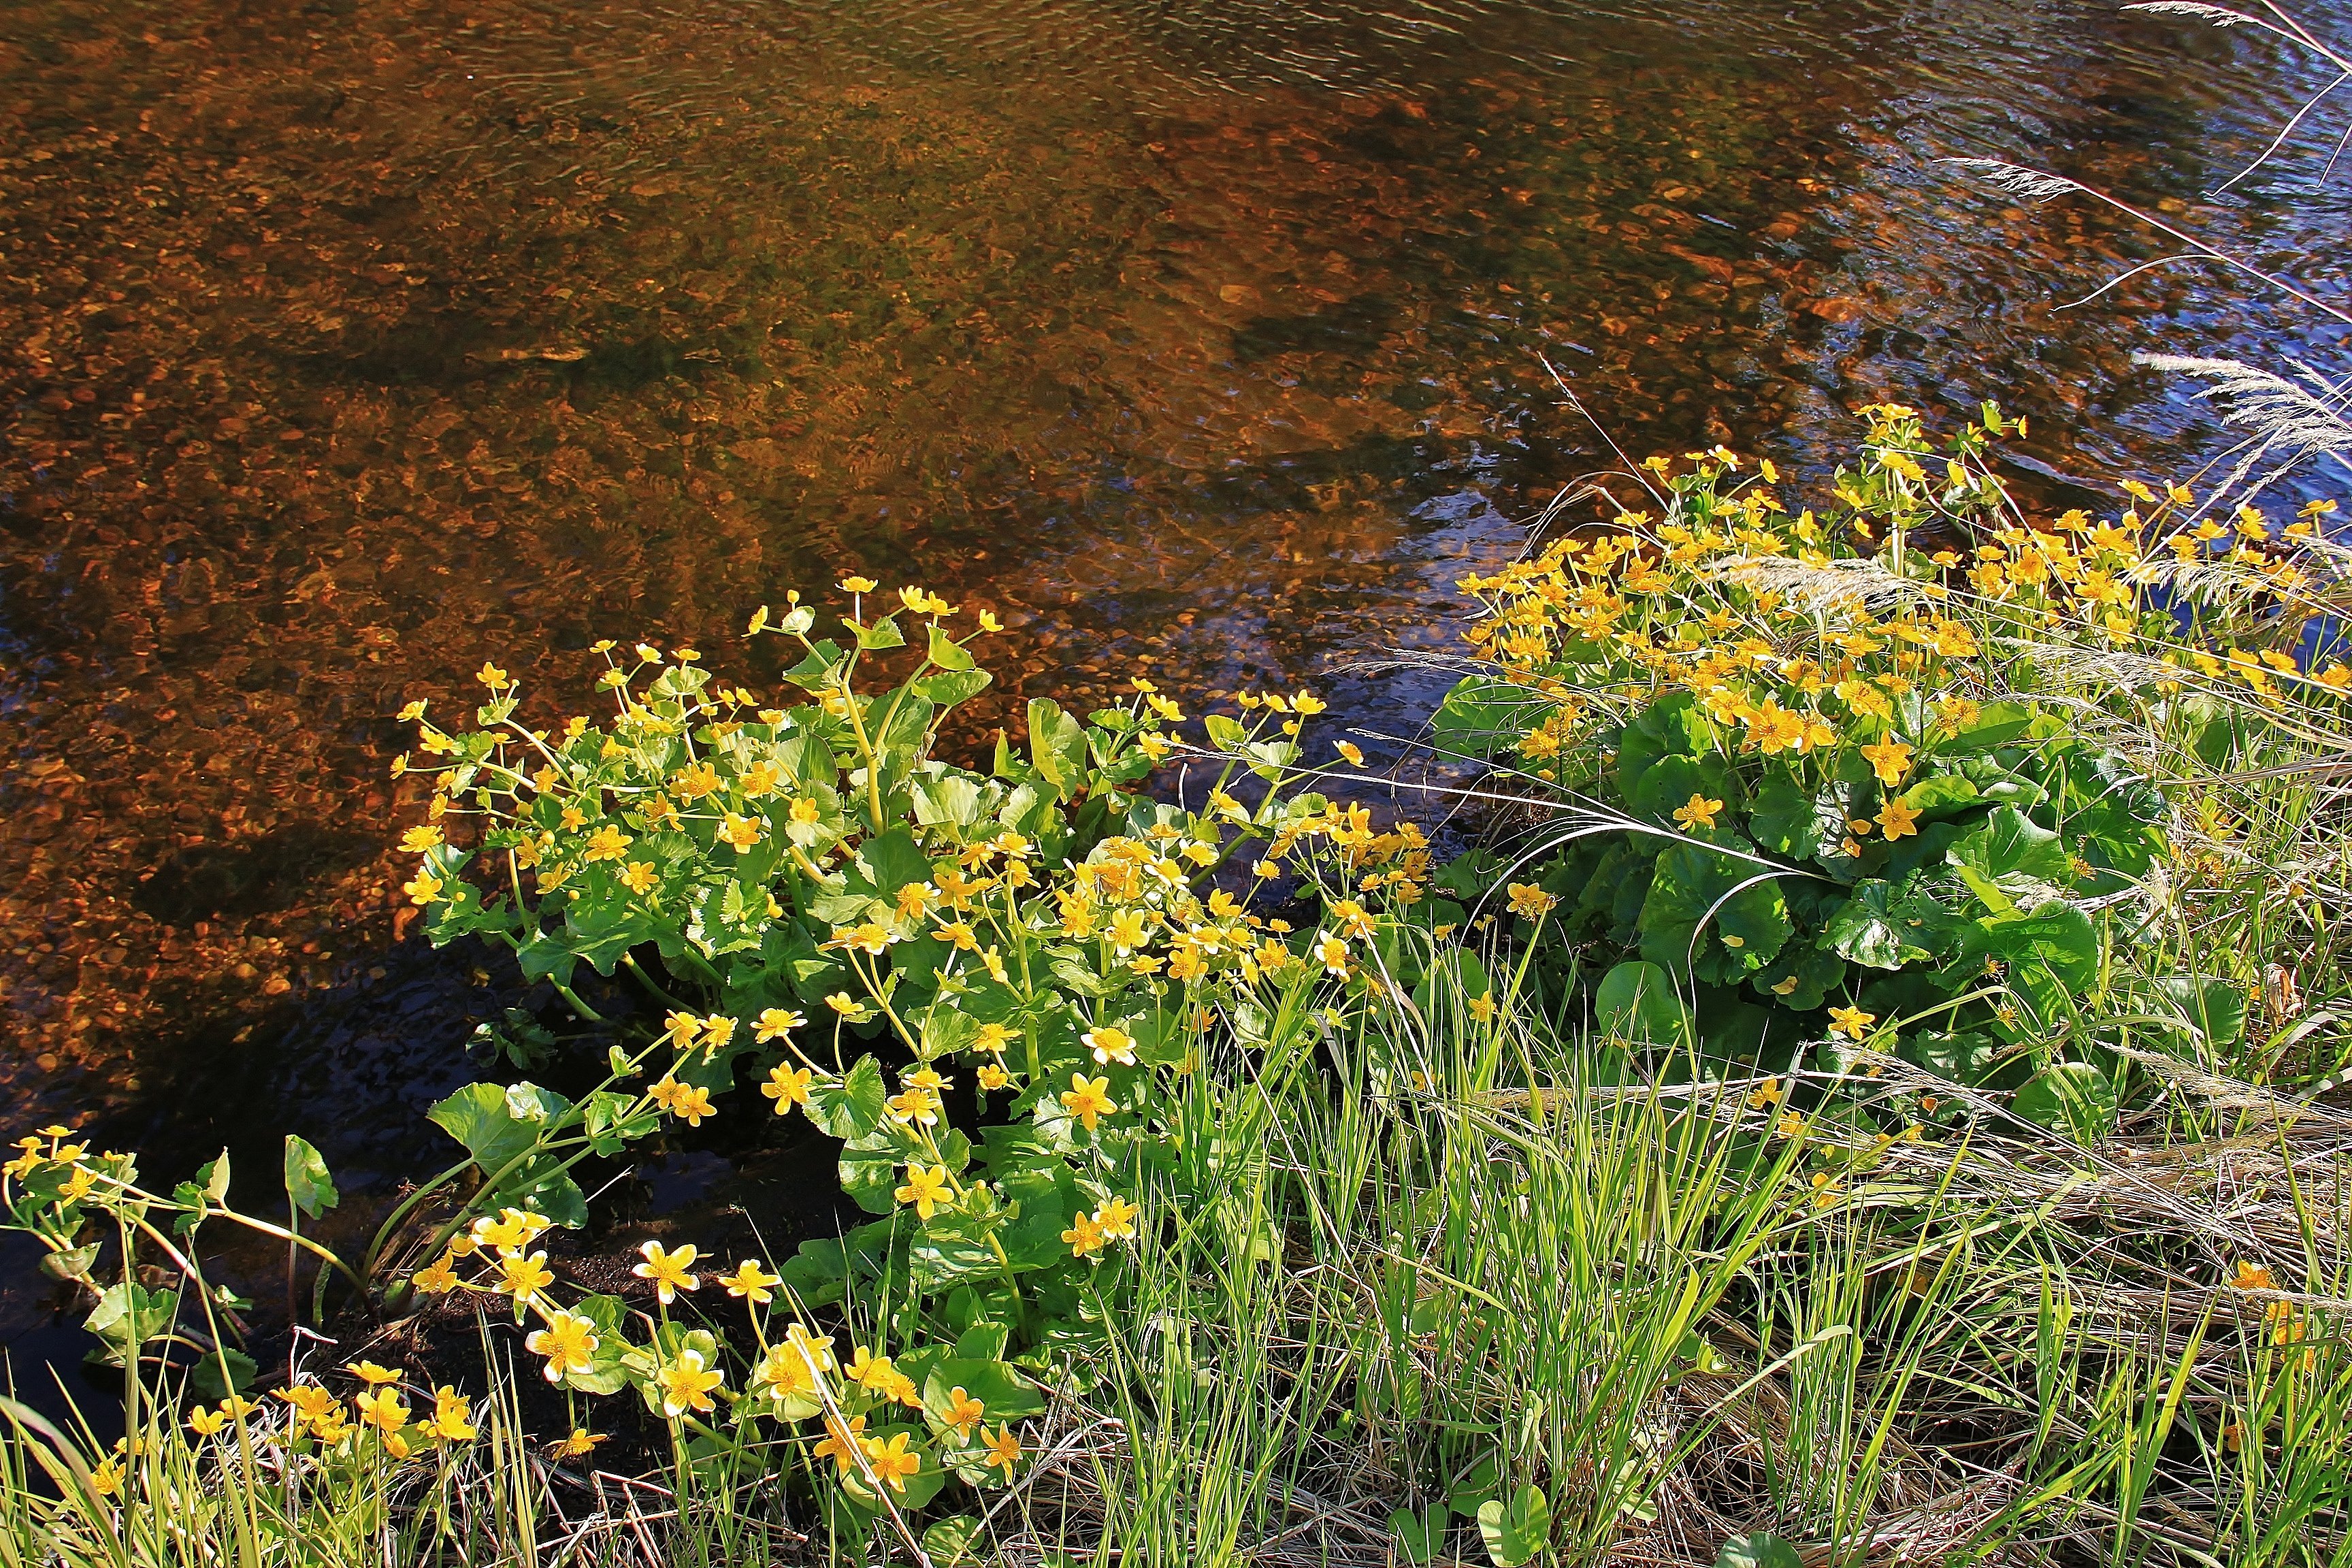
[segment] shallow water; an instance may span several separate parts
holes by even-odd
[[[385,777],[406,696],[459,694],[487,656],[542,693],[582,694],[593,637],[690,640],[757,685],[729,637],[751,605],[851,572],[929,584],[1015,627],[996,658],[1009,695],[1084,696],[1144,667],[1179,691],[1314,683],[1365,730],[1407,733],[1443,681],[1335,668],[1375,647],[1443,645],[1460,574],[1508,554],[1547,497],[1614,459],[1551,374],[1633,455],[1725,441],[1818,477],[1870,400],[1963,409],[1986,395],[2033,418],[2020,482],[2065,505],[2127,473],[2181,476],[2223,444],[2209,410],[2128,362],[2137,347],[2323,353],[2337,338],[2191,268],[2158,270],[2079,310],[2054,309],[2154,251],[2145,232],[2080,200],[2028,210],[1933,163],[1956,152],[2042,162],[2235,238],[2335,291],[2344,197],[2312,190],[2326,145],[2217,204],[2202,194],[2265,141],[2313,73],[2251,36],[2071,3],[1566,5],[1514,0],[849,0],[751,3],[16,0],[0,7],[0,973],[9,1020],[0,1089],[16,1122],[80,1113],[177,1163],[228,1142],[269,1165],[282,1128],[317,1136],[351,1185],[382,1187],[422,1148],[415,1109],[468,1071],[458,1044],[509,992],[482,957],[397,944],[400,867],[383,850],[422,802]]]

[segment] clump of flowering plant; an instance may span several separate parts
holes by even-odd
[[[1144,1187],[1172,1198],[1213,1175],[1185,1118],[1187,1079],[1213,1048],[1297,1054],[1317,1013],[1349,1005],[1371,955],[1402,922],[1429,919],[1427,842],[1408,824],[1380,829],[1366,809],[1286,789],[1313,694],[1254,693],[1187,742],[1179,705],[1139,677],[1128,701],[1078,719],[1047,700],[1029,704],[1025,750],[1000,742],[984,774],[932,754],[942,718],[986,686],[956,609],[923,589],[903,589],[888,614],[866,613],[872,583],[855,579],[838,641],[797,598],[752,618],[751,635],[792,639],[791,699],[776,707],[712,676],[696,651],[604,647],[612,717],[527,728],[513,683],[492,665],[472,729],[438,726],[413,706],[434,778],[430,819],[406,840],[422,858],[408,887],[436,944],[470,935],[501,945],[573,1002],[578,966],[637,974],[664,1009],[661,1027],[613,1048],[605,1079],[577,1102],[533,1083],[471,1085],[432,1111],[469,1152],[474,1192],[425,1241],[411,1289],[506,1298],[551,1381],[585,1394],[635,1390],[685,1440],[746,1449],[772,1424],[804,1432],[811,1474],[838,1506],[872,1514],[926,1502],[951,1473],[977,1485],[1015,1468],[1018,1420],[1040,1408],[1030,1373],[1078,1366],[1119,1299],[1124,1245],[1150,1222]],[[802,1116],[841,1142],[841,1185],[876,1221],[716,1278],[695,1249],[649,1247],[639,1268],[660,1305],[651,1316],[610,1295],[558,1302],[537,1229],[585,1220],[575,1168],[667,1126],[737,1114]],[[748,1349],[672,1313],[715,1281],[750,1310]],[[1195,808],[1139,793],[1155,764],[1181,750],[1212,775]],[[827,1311],[876,1327],[845,1352],[816,1323]],[[386,1256],[430,1191],[389,1222],[373,1258]],[[954,1124],[950,1096],[969,1097],[981,1136]]]
[[[2115,1104],[2099,1051],[2052,1044],[2110,980],[2108,908],[2168,851],[2168,806],[2144,755],[2151,723],[2191,729],[2221,683],[2271,704],[2287,689],[2326,703],[2352,679],[2340,662],[2312,670],[2291,655],[2305,619],[2290,604],[2316,568],[2264,552],[2258,517],[2229,530],[2190,519],[2180,489],[2105,523],[2074,511],[2048,522],[2025,519],[1981,459],[2006,423],[1990,407],[1937,454],[1910,409],[1874,407],[1861,462],[1837,471],[1829,509],[1790,513],[1769,462],[1749,468],[1723,449],[1647,465],[1660,513],[1625,510],[1605,530],[1558,539],[1527,561],[1463,583],[1487,608],[1467,635],[1480,668],[1454,689],[1435,723],[1442,743],[1507,764],[1575,809],[1529,877],[1557,931],[1631,955],[1597,994],[1602,1021],[1631,1038],[1701,1047],[1726,1058],[1784,1061],[1806,1039],[1893,1049],[1963,1081],[2031,1085],[2022,1107],[2079,1124]],[[2120,673],[2105,711],[2061,678],[2088,647]],[[2269,597],[2197,595],[2217,572],[2260,579]],[[2210,1034],[2217,1000],[2198,995],[2173,1009]]]

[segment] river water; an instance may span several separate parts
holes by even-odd
[[[2079,199],[2034,208],[1969,184],[1936,158],[1986,153],[2055,166],[2337,289],[2345,199],[2319,184],[2332,132],[2224,198],[2209,195],[2321,79],[2254,33],[2057,1],[1588,5],[1526,0],[11,0],[0,8],[0,1099],[16,1122],[80,1115],[175,1163],[227,1142],[265,1163],[282,1128],[314,1135],[354,1186],[382,1185],[415,1155],[418,1106],[468,1071],[458,1045],[511,991],[485,958],[404,943],[393,838],[422,803],[386,777],[406,697],[459,695],[487,657],[552,699],[584,693],[593,638],[690,640],[755,686],[729,636],[752,605],[858,571],[997,611],[1003,692],[1083,701],[1141,668],[1182,694],[1316,684],[1362,730],[1409,734],[1440,681],[1336,668],[1378,647],[1444,645],[1461,574],[1507,557],[1548,497],[1612,459],[1596,423],[1634,455],[1726,442],[1818,479],[1875,399],[1957,411],[1991,395],[2033,422],[2016,475],[2026,494],[2074,505],[2126,474],[2184,475],[2223,445],[2212,411],[2129,361],[2138,348],[2326,354],[2336,336],[2195,268],[2161,268],[2078,310],[2056,308],[2157,250],[2146,229]]]

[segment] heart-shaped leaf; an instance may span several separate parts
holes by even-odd
[[[1507,1502],[1496,1499],[1481,1505],[1476,1518],[1488,1554],[1496,1568],[1515,1568],[1532,1560],[1548,1542],[1553,1520],[1547,1498],[1538,1487],[1526,1485]]]

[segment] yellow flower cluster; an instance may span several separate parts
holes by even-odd
[[[290,1409],[295,1434],[319,1448],[348,1453],[367,1443],[395,1461],[410,1458],[423,1447],[449,1446],[473,1440],[479,1433],[472,1418],[471,1399],[446,1384],[434,1389],[431,1410],[420,1415],[404,1396],[402,1373],[363,1360],[344,1367],[364,1385],[349,1398],[349,1407],[331,1391],[319,1384],[302,1381],[277,1392]],[[244,1408],[233,1411],[226,1402],[217,1413],[196,1412],[188,1423],[200,1436],[210,1436],[227,1423],[257,1407],[240,1401]]]
[[[1670,689],[1686,689],[1742,751],[1798,758],[1903,730],[1914,746],[1931,737],[1917,714],[1921,692],[1937,698],[1928,724],[1953,730],[1990,687],[1986,637],[2029,637],[2061,625],[2279,702],[2290,688],[2307,699],[2352,690],[2352,669],[2336,658],[2305,671],[2294,650],[2321,603],[2309,594],[2324,563],[2309,545],[2331,502],[2310,505],[2282,532],[2249,505],[2228,526],[2197,515],[2191,491],[2126,486],[2143,505],[2104,522],[2079,510],[2042,523],[2023,521],[1988,473],[1953,458],[1938,488],[1918,462],[1927,452],[1912,409],[1873,407],[1864,469],[1841,473],[1833,491],[1847,514],[1835,524],[1786,511],[1768,463],[1753,479],[1738,479],[1739,458],[1725,450],[1685,455],[1696,467],[1675,479],[1665,521],[1626,510],[1608,531],[1556,539],[1535,556],[1458,583],[1486,607],[1464,635],[1476,658],[1528,694],[1514,749],[1536,777],[1552,781],[1582,739]],[[2170,605],[2192,601],[2216,573],[2229,575],[2237,602],[2252,588],[2268,596],[2245,628],[2274,646],[2202,647],[2184,637]],[[1971,552],[1918,550],[1916,535],[1933,522],[1960,534]],[[2009,426],[1990,413],[1960,443],[1969,452]],[[1844,572],[1885,542],[1876,579]],[[1675,467],[1662,458],[1647,465],[1664,481]]]
[[[924,1458],[903,1432],[886,1440],[863,1436],[867,1410],[877,1405],[923,1411],[922,1389],[877,1348],[857,1343],[845,1364],[836,1354],[834,1336],[819,1333],[795,1314],[778,1326],[767,1310],[782,1279],[759,1258],[744,1258],[730,1271],[708,1277],[697,1268],[703,1255],[691,1242],[670,1247],[654,1239],[642,1245],[635,1274],[648,1284],[664,1314],[681,1297],[713,1282],[747,1306],[756,1345],[743,1390],[734,1393],[709,1351],[691,1343],[646,1357],[643,1378],[666,1416],[689,1422],[716,1413],[721,1399],[789,1425],[823,1415],[828,1436],[814,1452],[836,1459],[843,1476],[865,1475],[901,1492]],[[524,1210],[480,1219],[440,1261],[413,1277],[419,1289],[432,1293],[464,1289],[512,1297],[540,1321],[523,1342],[553,1384],[593,1371],[614,1349],[594,1320],[558,1305],[547,1291],[551,1279],[533,1277],[520,1292],[513,1286],[514,1268],[546,1222]],[[352,1400],[356,1423],[327,1390],[305,1384],[283,1393],[304,1428],[320,1443],[342,1442],[353,1429],[379,1433],[387,1451],[403,1458],[409,1411],[394,1388],[399,1374],[363,1362],[350,1369],[370,1387]],[[957,1447],[982,1442],[986,1466],[1012,1475],[1022,1454],[1021,1441],[1007,1421],[986,1433],[986,1403],[959,1386],[950,1390],[941,1420],[948,1440]],[[420,1430],[445,1441],[472,1436],[466,1403],[444,1388]],[[1136,1207],[1113,1198],[1077,1223],[1100,1240],[1132,1235]],[[456,1278],[456,1262],[468,1256],[492,1262],[486,1278],[469,1284]],[[578,1431],[568,1441],[578,1453],[598,1439]],[[938,1181],[945,1172],[936,1167],[909,1184]]]

